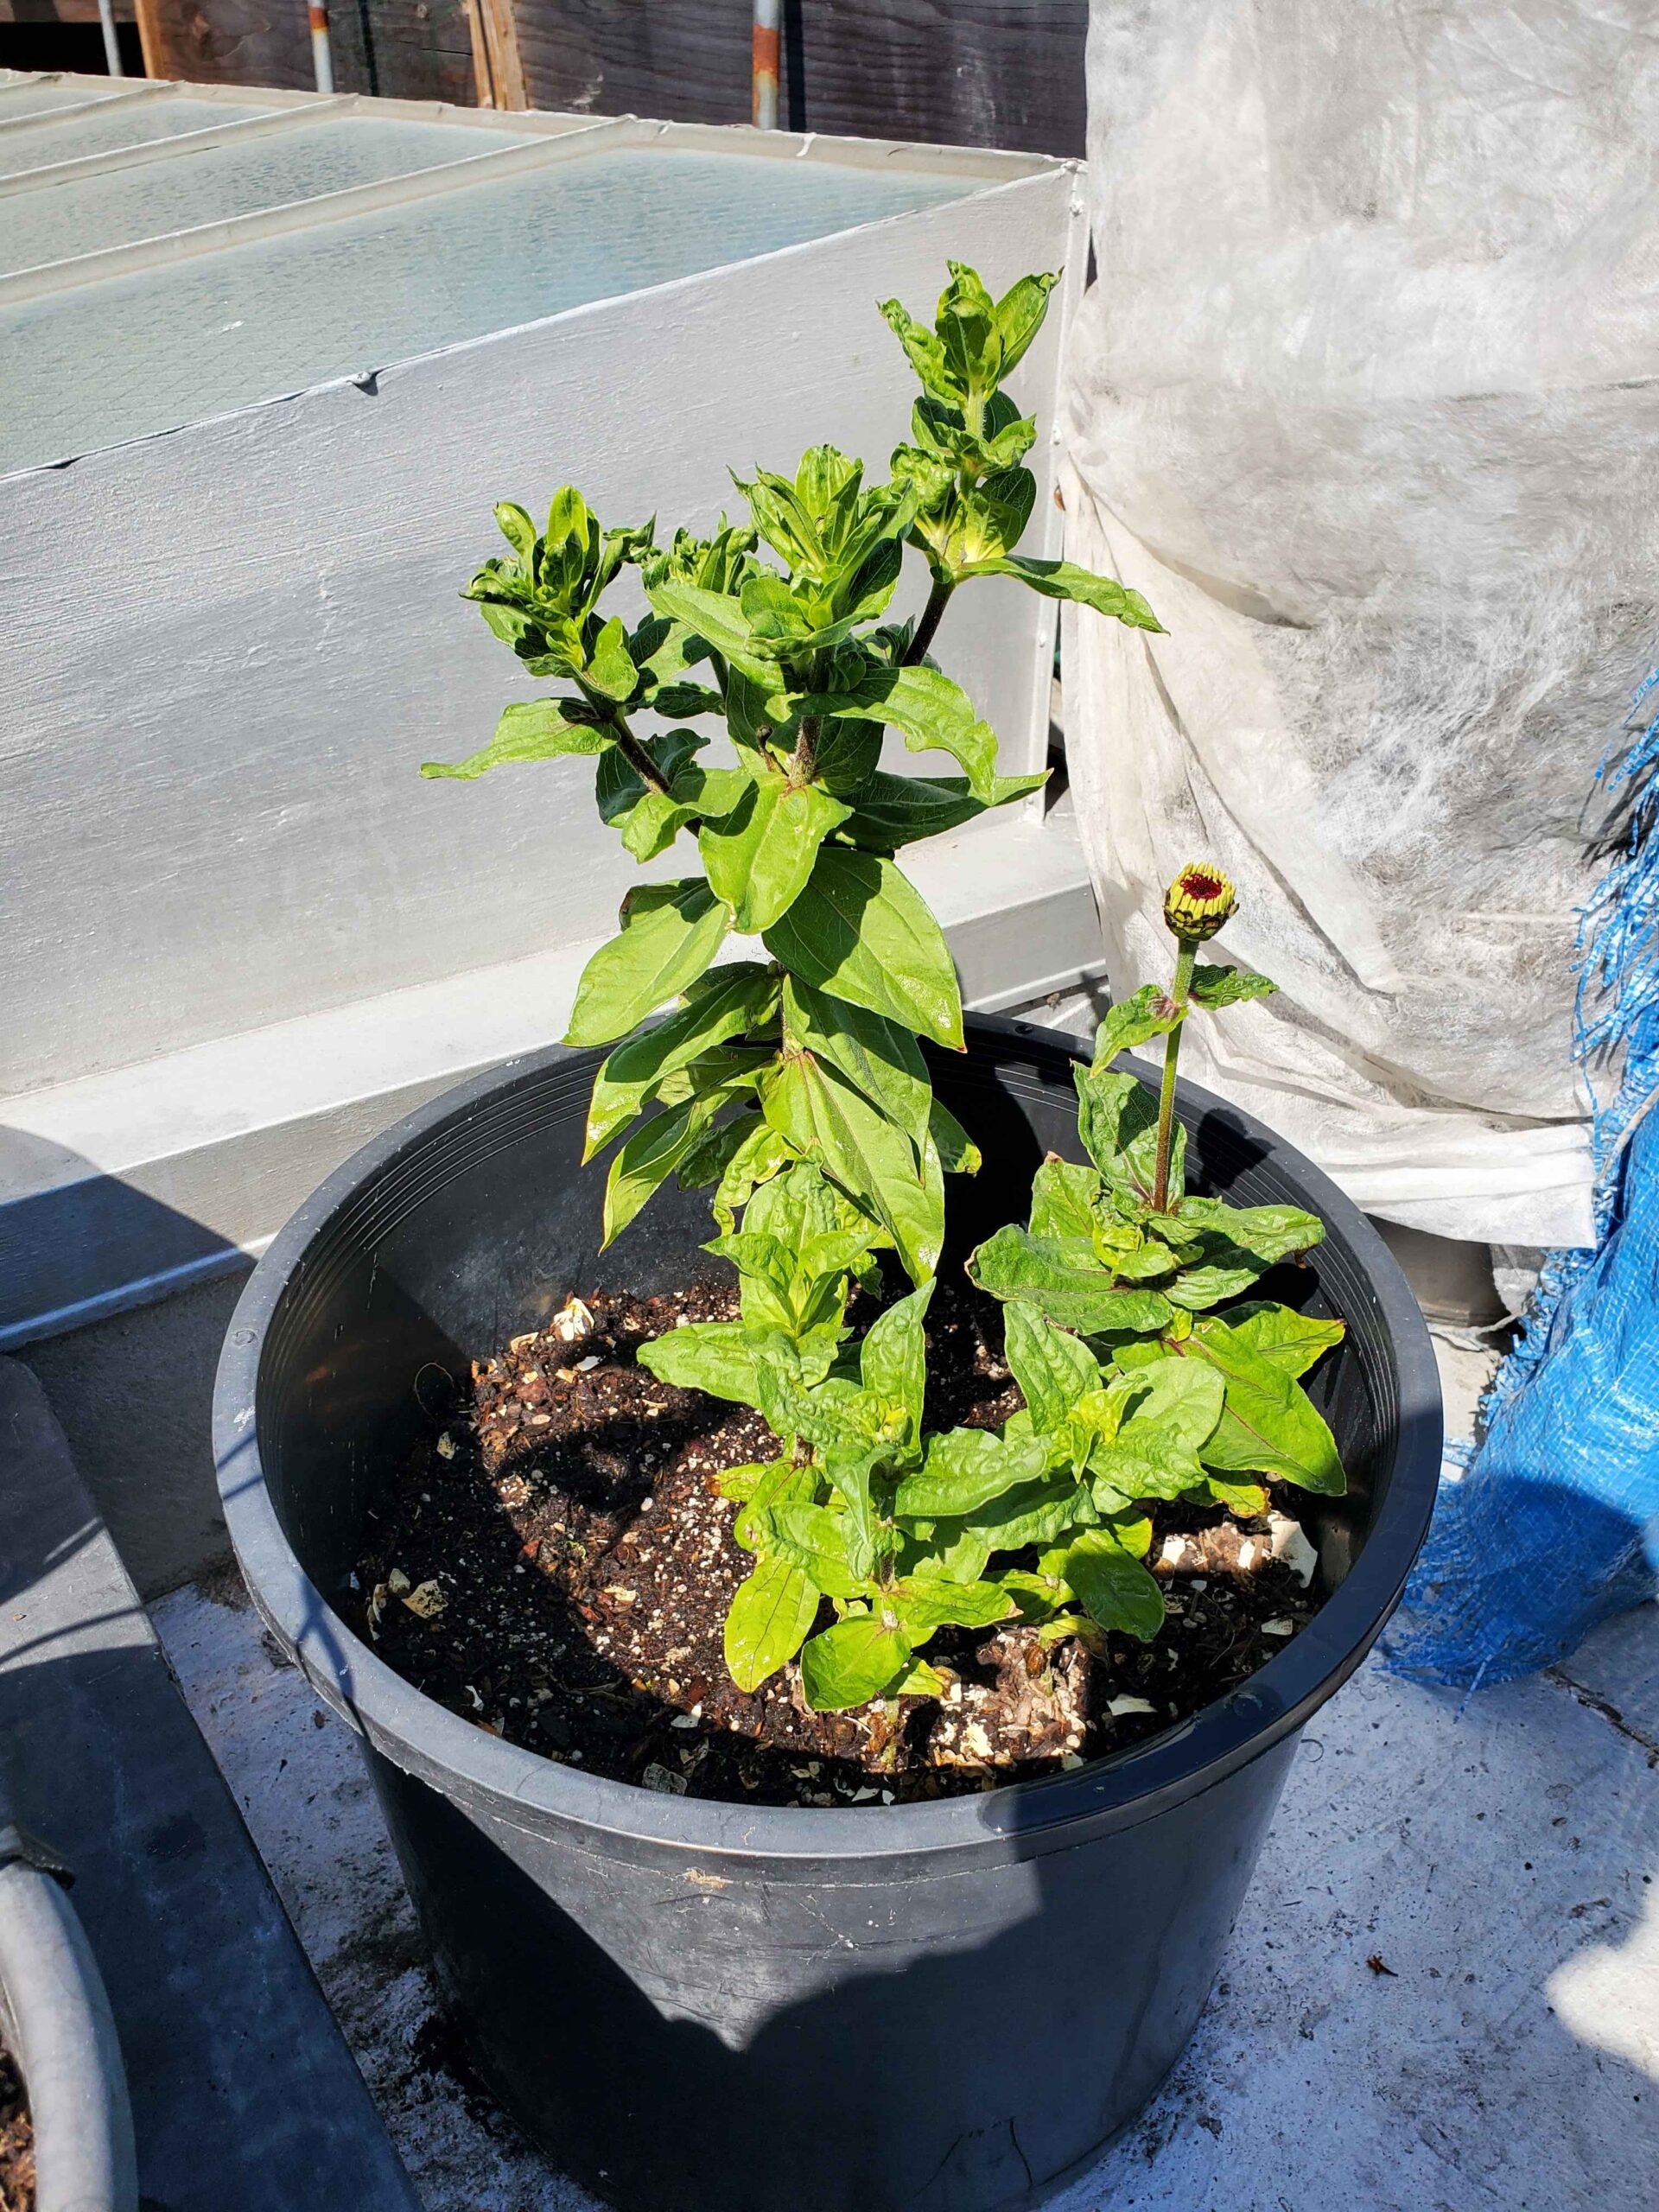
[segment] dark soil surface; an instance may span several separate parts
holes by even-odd
[[[0,2212],[32,2212],[35,2202],[35,2167],[33,2132],[22,2081],[9,2055],[0,2048]]]
[[[685,1320],[735,1318],[735,1291],[702,1287],[672,1298],[572,1300],[545,1331],[518,1338],[475,1371],[471,1396],[433,1424],[370,1517],[350,1599],[359,1628],[400,1675],[451,1709],[510,1741],[611,1778],[695,1796],[777,1804],[837,1805],[952,1796],[1031,1777],[1122,1749],[1194,1713],[1261,1666],[1312,1616],[1319,1599],[1274,1551],[1294,1534],[1281,1511],[1243,1523],[1214,1509],[1158,1506],[1150,1564],[1164,1582],[1170,1618],[1151,1645],[1114,1633],[1042,1646],[1034,1629],[944,1631],[927,1652],[956,1678],[946,1699],[904,1698],[895,1738],[879,1705],[842,1715],[808,1711],[793,1664],[749,1694],[734,1686],[722,1659],[723,1616],[753,1560],[731,1536],[735,1509],[715,1488],[723,1470],[776,1457],[779,1445],[757,1413],[660,1382],[633,1359],[637,1347]],[[1000,1308],[942,1281],[929,1318],[929,1427],[995,1426],[1023,1402],[1001,1357]]]

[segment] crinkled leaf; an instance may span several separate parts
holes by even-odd
[[[897,1615],[906,1633],[918,1646],[944,1626],[984,1627],[1007,1618],[1015,1610],[1011,1596],[996,1583],[986,1581],[960,1583],[935,1577],[897,1580],[884,1595],[886,1602]]]
[[[591,957],[580,982],[565,1042],[576,1046],[607,1044],[625,1035],[667,1000],[678,995],[709,967],[728,929],[729,915],[700,878],[635,887],[623,901],[620,932]]]
[[[1165,1618],[1164,1599],[1157,1582],[1142,1564],[1122,1548],[1110,1530],[1103,1529],[1084,1532],[1065,1548],[1064,1576],[1092,1619],[1104,1629],[1127,1633],[1146,1643],[1159,1634]]]
[[[1229,964],[1215,965],[1202,963],[1195,967],[1190,990],[1194,1002],[1211,1010],[1255,1000],[1275,992],[1278,987],[1264,976]]]
[[[1198,1324],[1188,1341],[1188,1355],[1204,1359],[1219,1370],[1226,1389],[1223,1418],[1202,1452],[1205,1465],[1224,1472],[1254,1473],[1282,1478],[1318,1494],[1341,1495],[1346,1487],[1345,1478],[1332,1432],[1297,1381],[1270,1359],[1239,1339],[1223,1320],[1210,1319]]]
[[[930,1125],[931,1087],[921,1053],[909,1029],[849,1001],[817,990],[795,976],[785,978],[783,993],[784,1030],[787,1037],[825,1061],[902,1129],[918,1147],[925,1141]]]
[[[631,1038],[610,1054],[596,1077],[588,1112],[584,1160],[589,1159],[638,1112],[664,1078],[728,1039],[745,1034],[763,1022],[777,1001],[778,981],[765,963],[743,961],[715,970],[705,979],[709,985],[675,1014],[639,1036]]]
[[[628,650],[626,628],[620,618],[613,618],[601,627],[593,646],[584,679],[591,688],[618,702],[627,702],[639,685],[639,672]]]
[[[712,1203],[713,1214],[721,1229],[729,1232],[734,1225],[737,1210],[747,1204],[754,1191],[775,1179],[796,1158],[792,1147],[762,1118],[744,1123],[746,1134],[724,1166]]]
[[[716,820],[705,820],[698,834],[699,849],[713,893],[730,908],[734,927],[747,934],[760,933],[780,918],[805,888],[823,838],[848,817],[849,808],[812,784],[792,785],[781,775],[767,775],[757,780],[743,778],[733,810]]]
[[[579,702],[550,699],[514,703],[503,710],[491,743],[458,763],[423,762],[419,773],[429,779],[473,779],[496,767],[579,754],[601,754],[614,743],[614,732],[595,723],[593,711]]]
[[[655,611],[684,626],[754,682],[766,683],[775,672],[756,651],[752,628],[738,597],[667,576],[647,583],[647,595]]]
[[[982,1288],[1005,1302],[1015,1301],[1033,1306],[1058,1325],[1090,1333],[1122,1331],[1144,1334],[1164,1327],[1173,1312],[1167,1300],[1154,1291],[1118,1289],[1090,1246],[1076,1238],[1035,1238],[1012,1224],[999,1230],[976,1249],[969,1261],[969,1277]]]
[[[1265,1303],[1230,1310],[1224,1319],[1234,1341],[1294,1378],[1304,1373],[1328,1350],[1341,1342],[1346,1332],[1344,1322],[1300,1313],[1281,1305]]]
[[[734,1595],[724,1628],[725,1658],[731,1677],[741,1691],[753,1692],[797,1654],[810,1632],[820,1605],[819,1593],[801,1570],[782,1556],[762,1557]]]
[[[1032,1236],[1040,1238],[1072,1237],[1093,1245],[1096,1232],[1096,1205],[1103,1192],[1100,1174],[1091,1166],[1065,1161],[1052,1154],[1039,1166],[1033,1181],[1029,1227]]]
[[[962,573],[966,576],[1003,575],[1016,577],[1046,598],[1075,601],[1132,627],[1162,633],[1163,627],[1141,594],[1109,578],[1097,575],[1069,562],[1026,556],[1007,555],[976,561]]]
[[[1078,1128],[1085,1147],[1108,1182],[1126,1185],[1141,1198],[1149,1202],[1155,1185],[1158,1109],[1155,1096],[1131,1073],[1104,1069],[1085,1069],[1078,1063],[1072,1070],[1079,1102]],[[1185,1132],[1178,1117],[1173,1136],[1168,1189],[1172,1200],[1179,1199],[1184,1189]]]
[[[1095,1071],[1105,1070],[1120,1052],[1135,1050],[1158,1036],[1166,1034],[1183,1020],[1183,1011],[1176,1007],[1160,986],[1147,984],[1128,999],[1109,1007],[1096,1032],[1092,1060]]]
[[[931,1280],[885,1310],[870,1327],[860,1348],[860,1375],[864,1389],[903,1408],[908,1425],[904,1442],[913,1446],[919,1437],[922,1421],[926,1366],[926,1346],[924,1322],[935,1285]]]
[[[963,1049],[961,1001],[955,970],[938,925],[920,897],[892,861],[876,855],[827,847],[821,849],[809,884],[785,916],[763,935],[767,950],[790,970],[815,988],[884,1016],[940,1043]]]
[[[1004,1313],[1005,1350],[1008,1365],[1026,1399],[1034,1430],[1041,1436],[1057,1433],[1082,1395],[1100,1387],[1100,1365],[1087,1346],[1032,1307],[1018,1302],[1007,1304]]]
[[[780,1554],[805,1573],[817,1589],[831,1597],[847,1600],[858,1595],[863,1585],[853,1573],[848,1557],[846,1518],[819,1504],[794,1502],[772,1508],[768,1516],[774,1545]]]
[[[855,1707],[891,1692],[909,1666],[912,1645],[893,1617],[855,1613],[810,1639],[801,1651],[802,1681],[808,1706],[814,1711],[842,1711]]]
[[[976,1515],[980,1508],[1020,1485],[1037,1480],[1044,1474],[1046,1455],[1039,1443],[982,1429],[958,1428],[929,1437],[923,1469],[901,1482],[895,1497],[894,1511],[907,1519],[957,1518]]]
[[[754,1330],[740,1322],[687,1324],[639,1348],[637,1362],[666,1382],[764,1410],[761,1376],[780,1367],[787,1373],[794,1362],[790,1340],[780,1333]]]
[[[1186,1452],[1198,1456],[1222,1418],[1224,1393],[1223,1380],[1217,1370],[1188,1358],[1173,1356],[1135,1366],[1128,1379],[1132,1388],[1124,1406],[1120,1436],[1132,1437],[1145,1425],[1152,1424],[1177,1437]]]
[[[1092,1505],[1070,1476],[1056,1476],[1007,1491],[976,1510],[971,1518],[942,1516],[918,1530],[941,1556],[980,1560],[977,1574],[993,1552],[1021,1550],[1027,1544],[1051,1542],[1080,1522],[1096,1518]]]
[[[1217,1200],[1186,1198],[1177,1208],[1175,1220],[1183,1229],[1201,1230],[1196,1243],[1185,1252],[1179,1278],[1165,1287],[1173,1302],[1191,1311],[1199,1312],[1249,1287],[1269,1267],[1320,1242],[1324,1229],[1317,1216],[1290,1207],[1234,1208]]]
[[[1046,314],[1049,294],[1059,281],[1061,272],[1030,274],[1019,279],[996,303],[994,320],[1001,353],[1000,374],[1006,378],[1022,359],[1040,329]]]
[[[815,1160],[856,1204],[889,1231],[913,1281],[919,1282],[932,1275],[944,1240],[943,1193],[931,1191],[923,1180],[914,1147],[906,1133],[824,1063],[810,1053],[791,1052],[762,1085],[762,1107],[768,1121],[798,1152]]]
[[[919,665],[869,671],[850,690],[788,698],[789,714],[870,720],[899,730],[911,751],[944,749],[963,763],[972,794],[988,805],[995,787],[996,738],[993,728],[979,717],[962,687],[937,670]]]

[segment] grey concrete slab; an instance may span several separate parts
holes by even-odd
[[[1053,2212],[1650,2212],[1659,2157],[1659,1611],[1651,1605],[1601,1630],[1562,1672],[1465,1699],[1365,1669],[1310,1727],[1211,2001],[1192,2045],[1141,2122],[1053,2200]],[[532,2152],[479,2088],[448,2073],[412,1916],[351,1737],[321,1712],[297,1672],[273,1659],[238,1587],[226,1579],[162,1599],[154,1617],[186,1694],[230,1781],[429,2212],[594,2212],[589,2199]]]
[[[18,1819],[54,1845],[75,1872],[74,1901],[107,1989],[129,2075],[142,2192],[155,2212],[415,2212],[408,2183],[221,1777],[175,1685],[146,1614],[87,1496],[38,1382],[18,1363],[0,1358],[0,1755]]]

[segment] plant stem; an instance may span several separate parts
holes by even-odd
[[[636,773],[650,786],[664,794],[670,791],[670,784],[640,741],[634,735],[620,709],[613,707],[609,717],[620,750]]]
[[[956,579],[936,571],[929,597],[904,658],[903,665],[914,665],[921,661],[933,639],[956,586]]]
[[[815,773],[817,744],[820,733],[819,717],[809,716],[803,719],[796,747],[790,765],[790,779],[797,786],[810,783]]]
[[[1177,1072],[1180,1040],[1199,940],[1178,938],[1178,957],[1169,998],[1180,1016],[1166,1036],[1159,1111],[1155,1180],[1153,1196],[1154,1209],[1161,1212],[1166,1209],[1173,1139]]]

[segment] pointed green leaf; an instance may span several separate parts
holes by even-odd
[[[1173,1312],[1167,1300],[1156,1292],[1118,1289],[1091,1247],[1075,1238],[1036,1238],[1010,1224],[980,1246],[968,1262],[971,1280],[999,1300],[1030,1304],[1058,1324],[1090,1334],[1118,1331],[1144,1334],[1165,1327]]]
[[[1039,331],[1046,315],[1049,293],[1059,283],[1061,272],[1030,274],[1021,278],[996,302],[994,320],[1001,350],[1001,376],[1006,378],[1022,359]]]
[[[771,1509],[768,1517],[773,1544],[779,1553],[805,1573],[817,1589],[830,1597],[847,1600],[859,1595],[863,1585],[852,1573],[847,1548],[848,1529],[845,1517],[820,1504],[792,1501]]]
[[[793,1361],[792,1347],[783,1334],[754,1330],[741,1323],[692,1323],[671,1331],[638,1349],[637,1362],[662,1380],[680,1388],[702,1390],[715,1397],[760,1408],[764,1395],[760,1376],[780,1365],[787,1372]]]
[[[847,818],[849,809],[813,785],[791,785],[781,775],[768,775],[756,781],[743,778],[734,810],[718,820],[705,820],[698,834],[699,849],[713,893],[731,909],[734,927],[747,935],[761,932],[780,918],[806,887],[824,837]]]
[[[659,1083],[713,1047],[760,1026],[777,1001],[778,981],[764,963],[742,961],[710,972],[707,986],[678,1011],[640,1036],[631,1038],[611,1053],[596,1077],[588,1116],[584,1161],[591,1157],[641,1109]]]
[[[1033,1428],[1039,1436],[1058,1432],[1081,1395],[1101,1387],[1100,1364],[1086,1345],[1027,1305],[1010,1302],[1004,1310],[1005,1350],[1008,1365],[1026,1399]]]
[[[1142,1425],[1154,1424],[1178,1438],[1185,1452],[1198,1456],[1223,1416],[1224,1389],[1219,1372],[1192,1359],[1172,1356],[1134,1367],[1128,1378],[1132,1390],[1125,1403],[1120,1435],[1129,1437]]]
[[[946,750],[963,763],[972,794],[988,805],[992,801],[995,783],[996,737],[989,724],[979,719],[965,691],[939,671],[918,664],[902,668],[871,670],[847,691],[788,697],[791,714],[868,720],[899,729],[910,751]]]
[[[785,978],[782,993],[785,1035],[824,1061],[892,1120],[919,1147],[925,1141],[929,1129],[931,1093],[925,1063],[909,1029],[847,1001],[820,992],[793,976]]]
[[[760,1559],[751,1574],[734,1593],[724,1629],[725,1657],[732,1678],[741,1690],[753,1692],[797,1654],[810,1630],[819,1606],[819,1594],[804,1574],[787,1560],[776,1555]]]
[[[927,1360],[924,1322],[935,1285],[931,1280],[884,1311],[871,1327],[860,1347],[860,1375],[864,1389],[903,1408],[908,1423],[905,1442],[913,1445],[920,1435]]]
[[[1201,1452],[1206,1465],[1222,1471],[1278,1477],[1318,1494],[1342,1495],[1347,1484],[1332,1433],[1296,1379],[1240,1338],[1220,1319],[1198,1322],[1187,1343],[1187,1354],[1205,1360],[1220,1370],[1226,1389],[1223,1418]]]
[[[984,1580],[963,1583],[934,1577],[897,1580],[884,1595],[913,1644],[920,1645],[941,1628],[952,1625],[982,1629],[1010,1617],[1016,1611],[1010,1595],[999,1584]]]
[[[590,687],[618,702],[627,702],[639,685],[639,672],[628,651],[626,628],[620,618],[613,618],[603,626],[594,641],[584,679]]]
[[[843,835],[864,849],[892,853],[902,845],[945,833],[977,817],[988,806],[1001,805],[1042,786],[1048,772],[1033,776],[995,777],[989,799],[976,798],[963,778],[934,779],[896,775],[875,769],[859,791]]]
[[[1042,1478],[1047,1457],[1039,1443],[982,1429],[959,1428],[930,1436],[923,1469],[900,1483],[895,1497],[894,1512],[907,1519],[955,1518],[976,1516],[979,1509],[1012,1490]]]
[[[1344,1322],[1302,1314],[1283,1306],[1266,1303],[1231,1309],[1224,1318],[1234,1341],[1294,1378],[1306,1371],[1325,1351],[1342,1341],[1346,1331]]]
[[[1258,999],[1275,992],[1278,987],[1264,976],[1229,964],[1217,965],[1198,963],[1191,981],[1191,995],[1195,1002],[1211,1010]]]
[[[602,1249],[613,1242],[702,1135],[716,1109],[713,1103],[693,1099],[672,1112],[650,1118],[619,1150],[610,1166],[604,1200]]]
[[[763,935],[767,950],[793,974],[810,985],[958,1050],[963,1048],[961,1001],[955,970],[938,925],[921,898],[890,860],[828,846],[821,849],[809,884],[785,916]]]
[[[1100,1174],[1092,1166],[1065,1161],[1052,1154],[1040,1164],[1033,1178],[1029,1227],[1032,1236],[1046,1239],[1071,1237],[1093,1244],[1098,1229],[1095,1209],[1103,1192]]]
[[[1159,985],[1146,985],[1128,1000],[1109,1007],[1096,1032],[1091,1065],[1096,1072],[1106,1069],[1120,1052],[1135,1050],[1155,1037],[1166,1034],[1179,1024],[1184,1015]]]
[[[728,912],[700,878],[635,887],[623,901],[620,931],[590,958],[581,979],[565,1041],[575,1046],[607,1044],[622,1037],[667,1000],[678,995],[709,966],[730,925]]]
[[[1016,577],[1046,598],[1075,601],[1132,627],[1162,633],[1163,628],[1141,594],[1111,579],[1097,575],[1068,562],[1011,555],[977,560],[962,572],[965,577],[999,574]]]
[[[1088,1152],[1109,1182],[1128,1185],[1139,1197],[1149,1201],[1155,1184],[1158,1107],[1154,1094],[1129,1072],[1084,1068],[1077,1064],[1072,1071],[1079,1101],[1078,1132]],[[1178,1201],[1184,1189],[1185,1132],[1178,1117],[1173,1132],[1169,1178],[1169,1196]]]
[[[503,711],[490,744],[458,763],[423,762],[419,773],[429,779],[473,779],[496,767],[579,754],[601,754],[614,744],[614,733],[595,724],[593,711],[579,701],[545,699],[512,704]]]
[[[1162,1627],[1166,1610],[1161,1592],[1153,1575],[1122,1546],[1108,1529],[1087,1530],[1067,1547],[1065,1553],[1064,1577],[1091,1618],[1104,1629],[1128,1633],[1144,1642],[1150,1642]]]
[[[977,1174],[982,1164],[982,1152],[955,1117],[936,1097],[931,1100],[928,1117],[928,1141],[944,1173]]]
[[[944,1206],[923,1182],[913,1145],[903,1131],[814,1055],[791,1051],[762,1087],[762,1108],[769,1122],[800,1153],[815,1160],[854,1201],[889,1231],[913,1281],[919,1282],[932,1275],[944,1240]]]
[[[897,1615],[858,1614],[849,1617],[807,1642],[801,1653],[801,1675],[807,1703],[813,1711],[839,1711],[855,1708],[889,1692],[908,1668],[912,1646],[897,1623]]]

